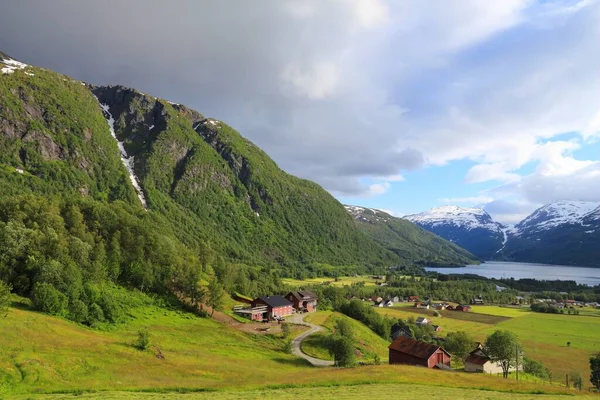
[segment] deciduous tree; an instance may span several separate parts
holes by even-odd
[[[516,336],[513,332],[505,330],[497,330],[486,339],[484,347],[484,351],[490,358],[492,362],[496,362],[501,365],[503,372],[503,377],[507,379],[508,375],[509,369],[517,365],[517,357],[520,361],[523,359],[522,348]]]

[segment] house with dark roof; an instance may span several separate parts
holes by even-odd
[[[430,322],[430,320],[425,317],[418,317],[415,322],[417,326],[418,325],[428,325]]]
[[[313,293],[307,290],[301,290],[299,291],[291,292],[286,295],[285,298],[292,303],[294,308],[299,311],[304,311],[311,312],[317,310],[317,304],[318,300],[317,296]]]
[[[484,352],[481,344],[478,344],[477,348],[471,352],[465,360],[465,366],[464,368],[465,372],[480,372],[494,374],[503,372],[501,364],[497,362],[493,362]],[[509,372],[515,370],[515,367],[509,367]]]
[[[412,338],[412,335],[408,329],[407,329],[402,325],[397,323],[397,324],[392,325],[391,330],[391,334],[392,340],[394,340],[398,337],[402,336],[405,337]]]
[[[440,346],[420,341],[402,336],[398,336],[389,346],[389,364],[395,364],[418,365],[430,368],[449,369],[451,365],[451,355]]]
[[[290,315],[293,313],[293,304],[288,300],[282,296],[276,295],[271,296],[264,296],[256,298],[252,303],[252,308],[256,308],[261,306],[265,306],[267,307],[264,319],[268,319]]]
[[[468,312],[472,310],[471,306],[464,304],[460,304],[454,309],[457,311]]]

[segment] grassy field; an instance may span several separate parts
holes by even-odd
[[[554,394],[550,395],[510,393],[504,393],[481,390],[443,387],[439,387],[434,390],[429,386],[413,384],[364,384],[360,385],[313,387],[283,388],[270,388],[240,391],[225,391],[190,393],[112,392],[90,393],[78,395],[77,398],[88,400],[129,400],[152,399],[221,400],[243,399],[252,400],[266,400],[270,399],[287,400],[295,400],[301,398],[339,399],[354,400],[370,398],[400,398],[416,400],[445,399],[480,400],[553,400],[572,399],[573,395],[569,394],[561,395]],[[49,400],[58,400],[73,399],[73,394],[58,394],[43,397]],[[23,400],[31,398],[27,396],[17,397]],[[585,396],[591,398],[595,397]]]
[[[319,285],[325,282],[330,282],[330,285],[339,287],[344,286],[349,286],[355,283],[364,282],[365,286],[376,286],[377,280],[372,278],[369,276],[353,276],[349,277],[339,277],[337,281],[333,278],[326,277],[316,278],[311,278],[304,280],[299,280],[288,278],[282,279],[282,283],[287,285],[296,287],[300,287],[308,285]]]
[[[305,320],[314,324],[320,325],[326,328],[326,332],[312,335],[305,340],[302,344],[302,351],[314,357],[333,361],[333,357],[329,354],[325,340],[333,332],[337,319],[344,319],[350,322],[354,332],[357,343],[356,349],[360,354],[357,361],[370,362],[374,362],[375,355],[379,356],[381,362],[387,362],[388,356],[388,348],[389,342],[374,333],[373,331],[363,324],[342,314],[329,311],[320,311],[305,318]]]
[[[433,310],[422,310],[406,307],[376,309],[380,313],[397,318],[403,318],[425,316],[432,319],[433,323],[442,327],[441,337],[451,331],[464,330],[470,333],[477,341],[484,341],[489,334],[498,329],[505,329],[515,332],[523,344],[527,355],[532,358],[540,361],[550,368],[556,381],[564,381],[565,374],[577,371],[584,376],[584,385],[589,386],[588,376],[589,372],[589,356],[600,351],[600,317],[593,313],[589,315],[569,315],[534,313],[524,307],[520,309],[494,306],[474,306],[472,312],[465,312],[447,311],[441,312],[442,317],[433,317]],[[569,347],[566,342],[572,342]]]
[[[450,373],[406,366],[368,366],[346,369],[310,367],[304,360],[283,352],[283,339],[271,335],[261,336],[244,333],[209,319],[198,318],[188,313],[151,306],[128,310],[135,319],[104,331],[94,330],[68,321],[20,308],[12,308],[7,317],[0,319],[0,397],[38,398],[43,394],[54,394],[52,398],[63,398],[90,391],[89,398],[119,398],[180,397],[175,394],[167,396],[161,392],[214,390],[218,392],[188,394],[185,398],[239,398],[239,393],[230,390],[245,390],[243,398],[289,398],[300,393],[313,393],[327,398],[332,391],[346,394],[348,399],[365,397],[370,389],[376,394],[393,393],[392,386],[370,384],[410,384],[404,388],[417,392],[417,385],[428,385],[428,396],[434,391],[468,389],[461,398],[479,398],[481,394],[505,398],[512,392],[528,393],[533,392],[564,393],[564,389],[511,381],[478,375]],[[139,351],[132,346],[138,330],[143,327],[150,328],[152,348],[147,351]],[[165,358],[156,358],[158,347]],[[317,313],[314,319],[325,318]],[[506,392],[499,394],[487,391]],[[332,389],[332,385],[343,386]],[[365,386],[352,386],[369,383]]]

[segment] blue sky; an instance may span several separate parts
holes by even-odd
[[[229,124],[266,151],[285,171],[317,182],[343,202],[388,210],[399,216],[442,205],[482,206],[501,222],[515,223],[544,203],[560,200],[600,201],[600,0],[422,0],[263,0],[257,3],[228,0],[184,1],[141,0],[90,2],[21,0],[4,4],[0,16],[0,49],[18,59],[55,70],[92,83],[125,85],[188,106]]]

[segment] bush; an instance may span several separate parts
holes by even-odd
[[[541,362],[533,360],[528,357],[524,357],[523,362],[523,371],[527,373],[535,376],[545,380],[550,380],[552,376],[550,370],[545,366]]]
[[[2,316],[6,316],[11,302],[10,300],[11,288],[8,284],[7,285],[4,281],[0,280],[0,317]]]
[[[136,348],[143,351],[148,349],[150,344],[150,334],[148,328],[144,328],[138,331],[138,336],[135,345]]]
[[[88,320],[90,324],[92,324],[96,322],[103,322],[105,321],[105,317],[102,308],[96,303],[92,303],[89,308],[88,316]]]
[[[441,315],[438,311],[434,311],[433,316],[438,317],[442,316]]]
[[[85,303],[80,300],[74,300],[69,307],[69,319],[79,323],[83,323],[87,321],[89,315],[88,308]]]
[[[283,351],[286,353],[291,354],[293,349],[293,344],[292,340],[286,340],[286,343],[285,341],[284,346]]]
[[[52,284],[46,283],[36,283],[32,292],[32,301],[35,309],[53,315],[65,315],[68,303],[68,298],[62,293],[57,290]]]

